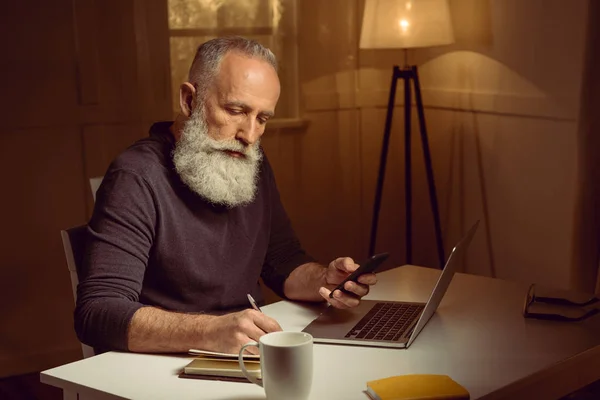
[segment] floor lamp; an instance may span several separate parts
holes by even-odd
[[[414,87],[417,113],[429,191],[430,203],[434,221],[436,244],[440,268],[444,266],[445,260],[436,190],[426,126],[417,65],[408,65],[407,52],[409,48],[437,46],[453,43],[454,37],[447,0],[366,0],[361,31],[360,49],[402,49],[404,53],[404,65],[393,67],[382,146],[373,211],[369,250],[369,257],[375,253],[377,233],[391,129],[398,80],[402,80],[404,89],[404,143],[405,147],[406,245],[406,264],[412,264],[412,180],[411,165],[412,87]]]

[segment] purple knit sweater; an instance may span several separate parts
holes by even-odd
[[[149,137],[135,143],[116,158],[110,166],[97,193],[95,208],[88,226],[87,244],[75,311],[75,329],[80,340],[98,350],[127,350],[127,330],[133,314],[141,307],[148,305],[181,312],[218,314],[248,308],[247,292],[262,302],[258,280],[260,275],[267,285],[283,298],[283,282],[296,267],[312,260],[302,249],[281,203],[272,171],[265,157],[261,167],[256,200],[249,205],[230,209],[209,204],[186,187],[175,172],[171,155],[175,142],[169,130],[170,121],[152,125]]]

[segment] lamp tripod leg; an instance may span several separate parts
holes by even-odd
[[[415,89],[415,93],[420,129],[424,158],[428,183],[431,207],[434,221],[436,244],[438,254],[440,269],[444,269],[445,260],[443,243],[442,239],[441,228],[435,183],[429,146],[424,113],[417,67],[412,66]]]
[[[383,186],[384,182],[391,129],[397,82],[399,74],[399,70],[397,66],[394,66],[392,76],[385,124],[383,140],[381,151],[379,168],[376,191],[374,202],[369,247],[369,257],[375,254],[375,250],[378,226],[379,214],[381,205]]]
[[[405,130],[404,134],[405,172],[405,226],[406,264],[412,264],[412,177],[411,168],[412,164],[411,155],[412,151],[411,144],[411,135],[412,101],[410,76],[404,78],[404,114]]]

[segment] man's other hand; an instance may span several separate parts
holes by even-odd
[[[361,298],[369,293],[369,287],[377,283],[377,276],[373,273],[367,273],[363,274],[358,277],[358,283],[349,281],[344,284],[344,288],[352,294],[345,293],[340,290],[336,290],[332,299],[328,296],[334,288],[359,267],[350,257],[342,257],[335,260],[330,263],[325,274],[326,286],[319,289],[320,295],[332,305],[337,308],[350,308],[358,306]]]

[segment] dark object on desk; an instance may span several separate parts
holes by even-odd
[[[524,303],[523,310],[523,316],[527,318],[545,320],[571,322],[576,322],[584,320],[599,313],[600,309],[595,308],[585,310],[585,307],[595,304],[600,301],[597,297],[593,296],[587,300],[583,301],[576,301],[565,298],[545,296],[536,296],[535,291],[537,285],[533,284],[529,287]],[[546,307],[542,312],[530,310],[534,304],[541,304],[552,307]],[[576,316],[565,315],[565,310],[570,313],[577,312]]]
[[[371,273],[375,271],[381,264],[384,261],[389,257],[389,253],[379,253],[381,254],[374,255],[369,258],[361,263],[358,269],[357,269],[345,279],[335,288],[331,291],[329,297],[333,299],[333,295],[336,290],[340,290],[347,294],[353,294],[345,290],[343,286],[348,281],[352,281],[357,282],[358,277],[363,274],[367,273]]]

